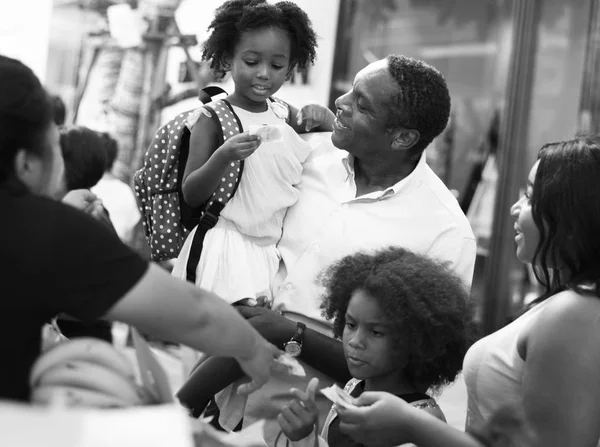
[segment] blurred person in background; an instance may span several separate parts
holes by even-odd
[[[107,163],[107,152],[105,148],[105,141],[103,135],[93,130],[83,126],[67,126],[60,129],[60,143],[64,164],[64,174],[61,187],[65,195],[70,191],[81,190],[89,190],[97,184],[104,174]],[[83,337],[96,337],[112,343],[111,323],[104,320],[98,320],[90,322],[81,321],[66,314],[62,314],[57,317],[57,324],[62,333],[68,338]],[[89,213],[105,224],[109,228],[114,231],[110,216],[99,199],[95,199]]]
[[[102,177],[90,190],[101,200],[103,205],[108,212],[113,226],[118,235],[124,243],[129,243],[132,238],[132,233],[136,225],[140,221],[141,216],[136,203],[135,196],[130,186],[115,176],[112,172],[113,167],[118,155],[119,148],[116,140],[107,133],[101,133],[100,136],[102,140],[106,156],[106,167]]]

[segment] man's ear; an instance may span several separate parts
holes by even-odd
[[[418,130],[414,129],[398,129],[393,131],[392,136],[391,146],[393,150],[406,150],[410,149],[415,146],[418,142],[420,138],[420,134]]]
[[[24,149],[19,149],[14,158],[14,172],[17,179],[28,187],[28,189],[33,190],[39,181],[40,177],[43,173],[43,165],[42,161],[39,157]]]

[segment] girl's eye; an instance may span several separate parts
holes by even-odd
[[[345,326],[349,329],[353,329],[357,326],[355,324],[350,322],[346,322]]]
[[[255,61],[245,61],[246,64],[250,66],[253,66],[257,64],[257,62]]]
[[[285,67],[282,65],[280,65],[272,64],[273,68],[274,68],[278,70],[282,69],[283,68]]]

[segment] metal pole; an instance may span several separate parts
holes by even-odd
[[[528,132],[531,108],[531,93],[534,75],[538,36],[541,0],[513,0],[511,14],[513,30],[512,37],[512,49],[506,93],[506,100],[501,121],[499,140],[499,172],[494,210],[494,215],[490,248],[490,256],[485,265],[485,283],[482,312],[484,333],[489,334],[506,324],[510,311],[509,305],[512,295],[511,273],[514,269],[515,261],[515,251],[513,222],[509,215],[509,208],[517,198],[519,186],[524,180],[525,170],[523,166],[524,156],[528,143]]]

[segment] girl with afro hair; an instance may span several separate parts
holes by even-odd
[[[323,305],[324,315],[333,321],[334,335],[341,339],[348,367],[353,378],[346,384],[345,391],[356,398],[365,390],[391,393],[445,421],[445,417],[434,399],[425,393],[452,382],[462,368],[462,360],[475,334],[469,295],[461,280],[439,262],[399,247],[393,247],[370,253],[359,253],[347,256],[328,268],[321,277],[326,291]],[[297,445],[314,444],[317,430],[318,411],[313,399],[319,382],[313,377],[305,392],[295,389],[290,392],[296,397],[280,411],[278,419],[283,434]],[[335,403],[325,421],[320,440],[333,447],[359,445],[340,430],[340,423]]]
[[[235,90],[226,98],[245,131],[219,142],[221,128],[208,112],[200,114],[191,131],[189,156],[183,177],[182,190],[185,201],[195,208],[208,200],[218,186],[228,166],[235,161],[245,160],[241,179],[237,191],[221,212],[218,223],[205,235],[201,257],[196,269],[196,285],[213,292],[231,303],[244,298],[255,298],[270,290],[272,280],[280,266],[276,243],[281,237],[283,219],[287,209],[297,201],[299,194],[295,186],[300,182],[303,164],[310,151],[310,145],[299,137],[297,133],[332,130],[334,115],[328,108],[316,105],[305,106],[300,111],[281,100],[272,98],[297,67],[304,68],[315,62],[316,36],[307,14],[293,2],[268,3],[264,0],[229,0],[218,8],[209,27],[210,34],[204,45],[203,54],[218,79],[230,72]],[[188,237],[174,266],[173,274],[184,279],[192,240],[196,229]]]

